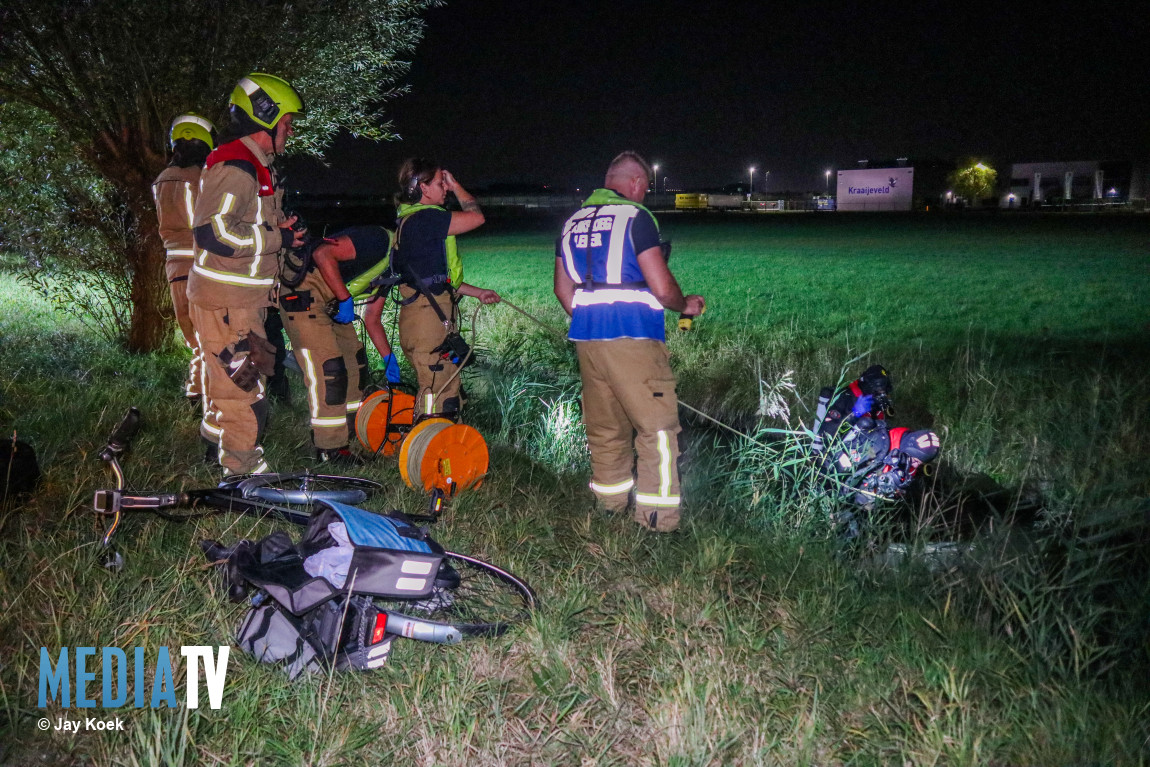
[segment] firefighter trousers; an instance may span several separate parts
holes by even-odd
[[[412,302],[401,306],[398,323],[400,346],[417,375],[416,414],[421,415],[433,413],[458,413],[462,405],[460,392],[461,384],[457,366],[434,350],[443,343],[449,332],[425,295],[421,295]],[[447,319],[454,320],[454,305],[451,292],[445,291],[437,296],[431,296]],[[400,290],[403,299],[409,299],[417,293],[414,289],[403,285]]]
[[[176,321],[186,347],[192,352],[189,369],[184,388],[185,396],[193,400],[202,396],[202,356],[196,338],[190,314],[186,290],[188,275],[193,263],[193,257],[169,257],[166,261],[165,268]]]
[[[303,373],[314,445],[320,450],[331,450],[348,446],[350,434],[354,433],[354,419],[362,402],[363,387],[368,381],[367,359],[365,350],[356,333],[354,324],[337,324],[327,314],[323,306],[316,301],[309,304],[310,294],[306,300],[292,302],[293,310],[281,299],[281,315],[297,361]],[[306,290],[291,295],[301,296]]]
[[[205,418],[201,425],[201,436],[207,441],[217,443],[219,460],[225,474],[259,473],[268,471],[260,442],[266,418],[265,380],[262,374],[251,391],[244,391],[231,380],[228,368],[220,358],[221,353],[243,353],[248,335],[264,336],[265,309],[261,307],[208,308],[191,301],[190,314],[203,355],[205,378]]]
[[[634,520],[645,527],[662,532],[676,530],[680,520],[680,489],[677,463],[679,455],[678,436],[681,430],[678,417],[674,378],[665,344],[657,340],[617,339],[608,341],[580,341],[575,343],[579,360],[582,383],[583,418],[591,457],[592,473],[591,489],[604,507],[614,510],[626,509],[634,488]]]

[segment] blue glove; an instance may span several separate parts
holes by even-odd
[[[396,384],[400,383],[400,369],[396,358],[394,354],[388,354],[383,360],[385,367],[385,375],[388,382],[392,384]]]
[[[353,298],[350,296],[339,303],[339,308],[333,319],[337,324],[351,324],[355,318],[354,303]]]
[[[870,412],[873,404],[873,396],[869,394],[862,394],[856,401],[852,409],[852,415],[856,417],[861,417]]]

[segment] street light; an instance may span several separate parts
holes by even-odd
[[[654,178],[654,193],[658,195],[658,173],[660,168],[659,164],[653,164]]]
[[[749,169],[749,183],[748,200],[750,200],[753,192],[753,176],[756,168],[752,165]]]
[[[825,173],[826,187],[825,185],[826,192],[826,196],[829,196],[829,179],[831,174],[831,170],[826,170]]]

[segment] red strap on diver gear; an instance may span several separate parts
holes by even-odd
[[[210,153],[205,162],[205,170],[220,162],[238,160],[250,163],[254,167],[259,188],[258,196],[263,197],[273,196],[274,192],[271,174],[269,168],[260,163],[251,150],[241,140],[237,139],[222,145]]]
[[[897,427],[889,431],[890,449],[892,450],[899,449],[901,444],[901,440],[907,431],[907,428],[903,427]]]
[[[862,397],[863,393],[857,379],[849,384],[849,389],[856,399]],[[874,416],[878,420],[885,420],[885,411],[881,411]]]

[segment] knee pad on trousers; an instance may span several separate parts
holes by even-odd
[[[323,362],[322,367],[325,380],[325,404],[330,406],[344,404],[347,400],[348,376],[346,365],[342,357],[337,357]]]
[[[450,397],[442,400],[441,406],[443,414],[456,414],[460,409],[460,397]],[[452,415],[448,415],[446,417],[452,417]]]

